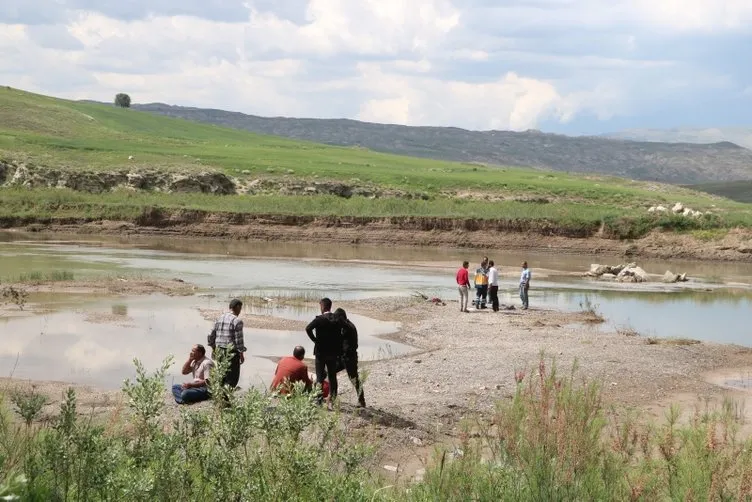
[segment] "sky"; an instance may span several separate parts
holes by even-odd
[[[0,84],[66,98],[111,101],[117,92],[127,92],[135,103],[155,102],[222,109],[267,116],[347,118],[410,125],[456,126],[471,129],[533,129],[568,134],[594,134],[632,128],[752,126],[752,0],[127,0],[1,0],[0,11]]]

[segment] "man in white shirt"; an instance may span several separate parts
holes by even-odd
[[[522,270],[520,278],[520,282],[519,286],[520,290],[520,297],[522,304],[522,309],[526,311],[529,307],[529,289],[531,277],[531,273],[529,269],[526,260],[522,265]]]
[[[491,301],[493,311],[498,313],[499,309],[498,289],[499,287],[499,273],[497,269],[493,260],[489,261],[489,267],[488,278],[489,288],[488,292],[490,301]]]
[[[192,374],[194,380],[181,384],[175,384],[172,388],[172,392],[176,402],[179,404],[188,404],[208,400],[210,396],[207,383],[211,370],[214,365],[213,361],[206,356],[206,350],[203,345],[198,344],[193,346],[188,358],[184,364],[181,371],[183,375]]]

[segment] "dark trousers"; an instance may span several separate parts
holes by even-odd
[[[358,360],[357,353],[351,353],[344,356],[344,361],[345,369],[350,380],[354,386],[358,395],[358,401],[361,406],[365,406],[364,391],[360,382],[358,368]]]
[[[496,312],[499,310],[498,287],[499,286],[489,286],[489,291],[488,293],[490,301],[492,305],[492,309]]]
[[[481,286],[476,286],[476,296],[475,305],[476,309],[485,308],[487,301],[488,289],[488,285],[483,285]]]
[[[222,381],[223,386],[228,386],[231,390],[236,388],[238,384],[240,376],[240,353],[234,350],[228,350],[227,348],[217,347],[214,355],[216,359],[218,357],[224,360],[229,360],[229,367],[227,371],[223,376]]]
[[[172,392],[177,404],[189,404],[211,399],[207,387],[183,389],[179,383],[172,386]]]
[[[317,384],[321,385],[328,376],[330,391],[330,398],[333,400],[337,395],[338,387],[337,376],[338,356],[316,355],[315,360],[315,365]]]

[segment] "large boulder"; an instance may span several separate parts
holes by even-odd
[[[683,213],[685,208],[683,204],[680,202],[678,202],[673,206],[672,211],[673,213],[678,214]]]
[[[649,274],[640,267],[633,263],[631,263],[621,270],[617,276],[617,280],[621,282],[645,282],[649,281]]]

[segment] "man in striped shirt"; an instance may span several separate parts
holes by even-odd
[[[229,305],[229,312],[224,313],[215,323],[213,329],[208,337],[208,344],[213,350],[212,357],[216,362],[218,357],[224,360],[229,360],[230,365],[222,380],[223,386],[227,386],[231,389],[236,389],[240,376],[240,365],[244,363],[246,348],[244,344],[243,327],[243,321],[238,318],[242,310],[242,302],[238,299],[233,299]]]

